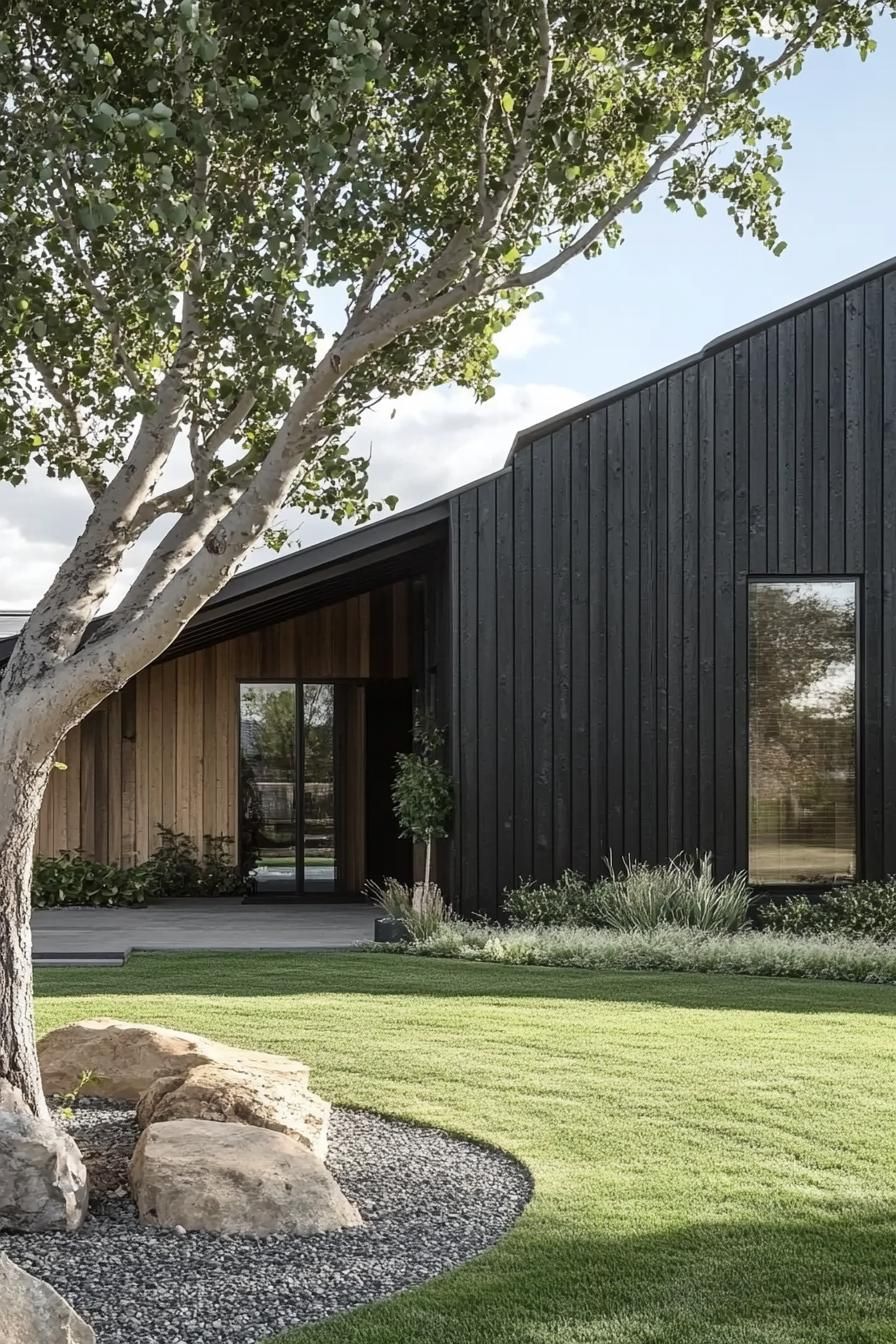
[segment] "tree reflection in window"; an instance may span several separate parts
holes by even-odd
[[[855,771],[856,721],[856,586],[854,580],[805,582],[753,581],[750,587],[749,693],[750,697],[750,880],[757,884],[807,884],[851,879],[856,871]]]

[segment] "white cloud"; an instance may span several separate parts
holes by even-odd
[[[538,305],[525,308],[511,324],[500,333],[496,340],[502,361],[524,358],[535,350],[558,344],[560,339],[556,332],[545,325],[543,314]],[[558,314],[552,314],[556,320]]]
[[[399,509],[411,507],[499,469],[505,462],[516,432],[582,401],[586,394],[574,388],[552,384],[516,384],[499,380],[494,398],[478,405],[471,392],[453,387],[431,389],[378,407],[366,417],[351,443],[354,454],[371,454],[370,491],[373,498],[397,494]],[[291,527],[300,521],[299,541],[305,546],[334,533],[335,527],[321,520],[289,518]],[[270,558],[267,553],[255,552],[253,561]]]
[[[377,498],[397,494],[400,509],[410,507],[501,468],[517,431],[583,400],[584,394],[579,389],[551,384],[499,382],[495,397],[478,405],[470,392],[452,387],[432,389],[375,409],[367,417],[353,440],[352,451],[371,454],[371,494]],[[0,485],[0,609],[28,608],[43,593],[83,526],[88,512],[87,496],[78,482],[49,480],[35,470],[21,487]],[[289,519],[291,527],[301,523],[297,539],[305,546],[334,533],[334,526],[319,519]],[[129,556],[127,568],[114,587],[113,598],[119,599],[148,551],[152,538],[147,538]],[[536,322],[522,339],[543,343],[550,338]],[[261,547],[249,558],[252,564],[271,557]]]

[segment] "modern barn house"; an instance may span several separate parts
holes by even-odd
[[[187,627],[167,655],[98,709],[63,745],[41,821],[40,850],[75,848],[128,866],[151,852],[159,822],[192,835],[233,835],[261,890],[317,900],[360,891],[366,878],[409,874],[411,855],[397,836],[389,799],[394,753],[408,747],[414,703],[426,703],[446,726],[458,800],[453,836],[439,858],[439,879],[463,910],[496,911],[502,888],[527,875],[550,879],[569,866],[596,876],[608,854],[658,860],[682,850],[713,851],[718,872],[745,868],[756,886],[810,886],[896,872],[896,266],[896,259],[712,342],[696,355],[519,434],[504,470],[440,499],[238,575]]]

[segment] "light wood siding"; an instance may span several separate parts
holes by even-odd
[[[158,823],[189,834],[201,847],[204,834],[236,836],[237,827],[238,681],[255,679],[351,680],[408,678],[412,673],[410,583],[402,581],[151,666],[142,672],[119,694],[110,697],[64,739],[56,759],[68,768],[53,771],[41,815],[37,849],[44,856],[77,849],[89,857],[130,866],[145,859],[155,847]],[[351,879],[360,879],[363,818],[347,811],[363,797],[363,778],[348,778],[345,824],[353,856]],[[363,738],[363,703],[353,698],[345,731],[357,739]]]

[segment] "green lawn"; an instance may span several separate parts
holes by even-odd
[[[40,1029],[96,1013],[154,1021],[299,1056],[312,1065],[314,1086],[331,1098],[433,1122],[501,1144],[524,1160],[535,1174],[536,1198],[516,1228],[491,1254],[395,1301],[289,1336],[302,1344],[788,1344],[896,1341],[896,1054],[893,989],[853,985],[677,975],[601,974],[368,955],[242,955],[138,957],[121,970],[45,971],[38,975]]]

